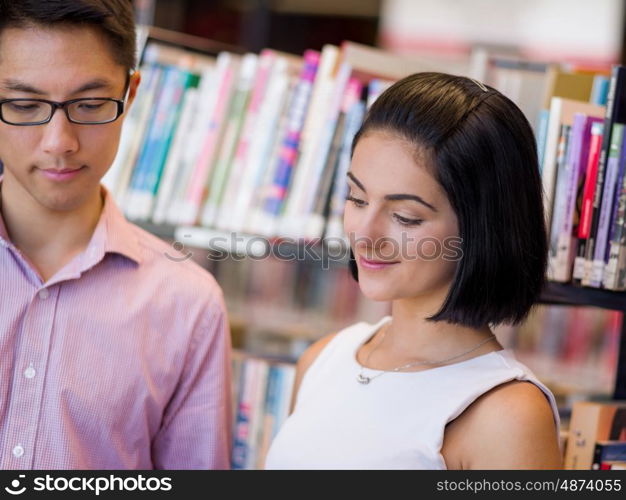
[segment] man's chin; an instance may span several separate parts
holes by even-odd
[[[52,193],[51,191],[34,194],[34,198],[40,206],[51,212],[66,213],[73,212],[89,205],[92,200],[92,196],[96,196],[99,191],[95,191],[91,195],[84,188],[79,190],[75,189],[61,190],[62,192]]]

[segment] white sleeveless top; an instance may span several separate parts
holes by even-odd
[[[361,368],[356,359],[356,353],[390,317],[386,317],[374,325],[359,323],[342,330],[327,344],[307,370],[301,382],[294,411],[285,422],[271,445],[265,464],[266,469],[447,469],[441,451],[446,424],[457,417],[480,396],[496,386],[512,380],[531,381],[544,392],[551,405],[558,434],[560,422],[554,396],[525,365],[517,361],[510,350],[494,351],[465,361],[417,372],[388,372],[363,385],[356,380]],[[365,368],[364,375],[371,375],[380,371]]]

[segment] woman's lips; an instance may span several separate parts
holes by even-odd
[[[361,256],[358,256],[358,260],[361,267],[365,269],[375,270],[379,270],[388,268],[393,265],[399,263],[399,261],[392,261],[370,260],[365,258]]]

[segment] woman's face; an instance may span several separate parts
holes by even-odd
[[[444,191],[427,169],[428,155],[418,155],[406,141],[389,133],[373,131],[361,137],[355,148],[348,178],[350,190],[344,214],[344,228],[349,237],[358,268],[360,289],[369,299],[384,301],[412,298],[424,300],[438,308],[447,295],[461,251],[457,219]]]

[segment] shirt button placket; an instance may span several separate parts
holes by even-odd
[[[8,415],[6,441],[9,447],[2,463],[4,468],[15,469],[30,469],[33,465],[34,458],[32,451],[35,445],[35,435],[40,419],[41,401],[44,379],[38,375],[38,371],[43,375],[45,371],[45,361],[48,357],[50,339],[54,323],[57,288],[43,288],[35,292],[34,298],[26,312],[21,334],[23,340],[19,349],[16,353],[16,365],[20,366],[21,376],[17,377],[12,397],[10,414]]]
[[[25,378],[30,379],[34,378],[36,375],[36,371],[34,368],[32,362],[24,372],[24,374]]]
[[[24,449],[21,444],[19,444],[15,446],[12,451],[14,456],[17,458],[21,458],[24,454]]]

